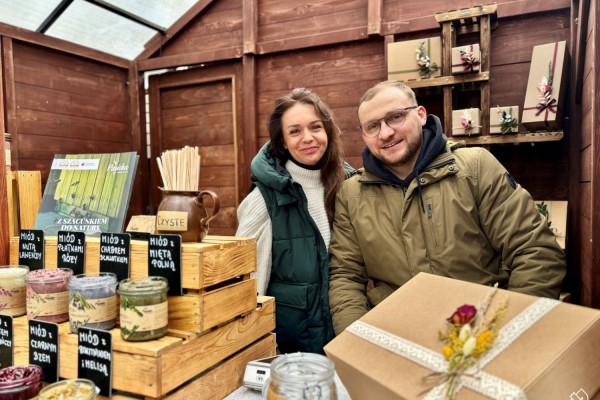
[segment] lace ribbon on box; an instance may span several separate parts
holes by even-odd
[[[525,309],[503,327],[501,328],[492,348],[484,355],[477,365],[469,369],[466,374],[461,377],[457,393],[463,386],[493,399],[514,400],[525,400],[526,397],[521,388],[511,383],[480,370],[490,362],[540,319],[560,303],[556,300],[540,298]],[[345,330],[369,342],[431,370],[442,373],[447,371],[448,364],[442,355],[418,344],[389,333],[376,327],[361,321],[356,321]],[[444,384],[436,386],[426,394],[425,399],[430,400],[444,399]]]

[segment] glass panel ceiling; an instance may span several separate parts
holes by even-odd
[[[72,0],[68,6],[45,30],[45,34],[126,59],[133,60],[143,51],[147,42],[155,35],[167,29],[192,7],[199,0]],[[0,0],[0,22],[33,31],[38,31],[61,3],[61,0]]]

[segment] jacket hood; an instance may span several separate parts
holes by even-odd
[[[413,170],[407,178],[403,180],[396,175],[382,162],[373,155],[367,147],[364,148],[362,156],[365,170],[379,178],[402,187],[406,188],[414,178],[424,171],[429,164],[440,154],[445,151],[446,145],[448,139],[442,131],[440,120],[436,115],[427,115],[426,123],[423,127],[423,140],[415,166]]]
[[[270,140],[263,145],[263,146],[251,162],[251,179],[254,183],[257,181],[279,192],[285,191],[288,187],[292,185],[292,179],[289,173],[284,167],[281,160],[274,158],[269,152]]]

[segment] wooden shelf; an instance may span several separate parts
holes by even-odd
[[[404,81],[405,84],[413,89],[433,87],[439,86],[456,85],[473,82],[480,82],[489,80],[489,72],[486,71],[475,74],[462,75],[458,75],[444,76],[432,78],[417,80],[412,80]]]
[[[551,132],[534,132],[520,133],[502,134],[486,135],[458,136],[452,137],[449,139],[456,141],[465,141],[469,145],[488,145],[495,144],[518,143],[532,143],[539,142],[558,141],[563,138],[563,131],[553,131]]]

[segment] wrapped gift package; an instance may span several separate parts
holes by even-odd
[[[519,106],[508,106],[506,107],[496,107],[490,108],[490,134],[499,134],[514,133],[518,132],[518,128]]]
[[[441,76],[441,58],[442,50],[440,37],[429,38],[398,42],[388,44],[388,79],[402,81],[414,80]]]
[[[551,230],[555,235],[557,242],[563,251],[566,247],[567,220],[568,202],[563,201],[534,200],[538,208],[544,206],[547,213],[547,219]]]
[[[467,304],[479,307],[493,288],[425,273],[420,273],[336,337],[325,348],[327,356],[334,361],[337,373],[353,399],[444,399],[439,394],[445,384],[423,380],[436,372],[442,374],[447,371],[447,363],[442,353],[444,344],[437,335],[446,329],[447,320],[460,306]],[[506,311],[498,336],[470,376],[461,376],[456,399],[510,398],[515,399],[569,399],[572,394],[592,399],[600,390],[600,311],[554,300],[498,289],[488,309],[493,309],[503,301],[507,300]]]
[[[481,133],[480,110],[475,108],[468,108],[470,109],[454,110],[452,112],[452,136],[466,136]]]
[[[476,72],[480,72],[481,54],[479,44],[473,44],[469,45],[452,48],[452,74],[460,74]]]
[[[561,129],[562,111],[565,94],[566,76],[568,61],[568,55],[565,41],[535,46],[533,50],[527,86],[521,123],[530,131],[556,129]]]

